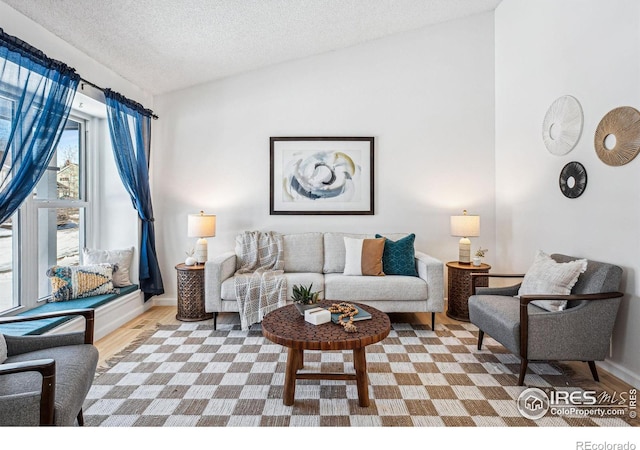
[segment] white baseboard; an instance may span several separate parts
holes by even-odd
[[[168,297],[164,297],[160,298],[154,297],[153,302],[154,300],[154,306],[177,306],[177,298]]]
[[[640,376],[632,372],[620,365],[616,363],[609,360],[601,361],[596,363],[598,367],[600,367],[623,381],[636,388],[640,388]]]
[[[144,303],[142,291],[138,290],[125,295],[96,308],[95,316],[94,341],[99,340],[141,314],[153,305],[153,300]],[[66,322],[52,330],[48,333],[64,333],[84,330],[84,319],[77,318],[70,321]]]

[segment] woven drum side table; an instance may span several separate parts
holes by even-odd
[[[483,263],[479,266],[475,266],[471,264],[461,264],[457,262],[447,262],[448,272],[448,306],[446,314],[447,316],[459,321],[469,322],[468,300],[472,293],[472,286],[471,273],[488,273],[492,266]],[[476,283],[476,287],[484,287],[488,286],[488,277],[480,277]]]
[[[205,285],[204,278],[204,265],[198,265],[188,266],[183,263],[176,265],[178,290],[177,299],[177,310],[176,319],[182,321],[199,321],[209,319],[213,317],[213,313],[206,313],[205,309],[204,290]]]

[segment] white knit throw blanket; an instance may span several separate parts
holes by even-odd
[[[237,250],[240,257],[241,264],[235,275],[235,291],[239,309],[242,330],[246,330],[253,324],[261,322],[264,316],[269,312],[286,304],[287,284],[284,274],[283,240],[280,234],[273,232],[245,231],[236,238]]]

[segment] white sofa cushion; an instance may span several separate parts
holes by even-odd
[[[397,275],[378,277],[357,277],[334,273],[325,275],[324,284],[324,298],[337,301],[400,300],[423,300],[428,298],[428,291],[427,284],[422,278]]]
[[[323,269],[323,233],[317,232],[308,232],[310,233],[288,234],[283,235],[283,239],[285,272],[312,272],[321,273]]]
[[[287,303],[291,302],[293,286],[297,284],[307,286],[313,283],[313,291],[321,291],[319,297],[320,299],[324,299],[324,291],[325,287],[324,282],[324,276],[320,273],[295,273],[285,273],[284,275],[287,281]],[[234,277],[229,277],[221,284],[221,299],[226,300],[237,300],[235,292],[235,284]]]

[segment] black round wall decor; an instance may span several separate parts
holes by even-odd
[[[583,165],[578,162],[574,161],[566,164],[561,171],[559,179],[559,184],[561,192],[568,198],[577,198],[583,193],[586,188],[587,182],[587,174]]]

